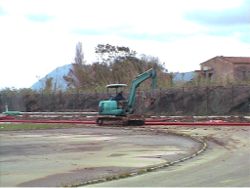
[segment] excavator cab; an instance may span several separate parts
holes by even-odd
[[[110,95],[109,99],[107,100],[100,101],[99,106],[99,114],[102,115],[111,115],[122,116],[126,114],[125,109],[126,101],[123,95],[123,91],[126,86],[127,88],[127,84],[110,84],[106,86],[108,94]],[[115,94],[114,96],[114,92],[109,92],[111,91],[109,90],[115,90]],[[109,94],[111,93],[111,95]]]
[[[106,86],[107,89],[107,93],[110,95],[110,99],[113,100],[117,100],[117,101],[121,100],[125,100],[124,96],[123,95],[124,88],[127,87],[127,84],[110,84]],[[115,90],[115,94],[114,96],[114,92],[109,91],[111,90]]]

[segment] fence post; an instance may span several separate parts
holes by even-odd
[[[184,101],[184,97],[185,89],[183,85],[182,90],[182,115],[186,114],[185,113],[184,111],[185,107]],[[186,111],[187,110],[185,110],[185,111]]]
[[[8,109],[8,104],[6,102],[5,107],[5,112],[6,112],[10,111]]]
[[[208,109],[209,101],[208,90],[208,86],[206,86],[206,114],[208,117]]]
[[[44,106],[44,97],[43,90],[40,95],[41,103],[42,104],[41,107],[41,111],[45,111]]]
[[[235,105],[234,104],[234,86],[232,84],[231,91],[231,106]]]

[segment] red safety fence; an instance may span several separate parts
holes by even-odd
[[[151,120],[153,121],[147,120],[145,123],[145,125],[152,126],[162,125],[163,126],[250,126],[250,122],[226,122],[216,121],[198,122],[171,122],[161,121],[160,118],[157,122],[157,120]],[[91,121],[73,120],[27,120],[21,119],[23,120],[13,119],[1,119],[0,122],[19,123],[53,123],[72,124],[96,124],[96,122],[95,121]]]

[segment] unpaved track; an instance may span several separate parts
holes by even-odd
[[[194,141],[188,137],[184,137],[173,134],[164,134],[159,132],[149,131],[144,131],[139,128],[106,128],[92,127],[46,130],[14,131],[6,131],[0,132],[0,160],[1,164],[0,173],[0,186],[63,186],[78,185],[87,181],[121,173],[130,172],[133,170],[138,170],[143,167],[160,164],[169,161],[173,161],[190,155],[201,147],[201,143]]]
[[[103,183],[91,185],[89,186],[120,187],[131,187],[129,186],[138,187],[146,186],[149,187],[169,187],[167,186],[180,187],[185,186],[200,187],[219,186],[234,187],[239,186],[250,187],[250,127],[171,127],[156,127],[161,130],[183,133],[201,138],[206,138],[209,146],[207,150],[202,154],[192,159],[176,165],[146,174],[129,178]]]

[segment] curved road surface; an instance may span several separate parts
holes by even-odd
[[[19,131],[4,131],[0,132],[1,139],[0,146],[0,160],[1,164],[0,173],[0,186],[20,186],[29,187],[72,186],[81,184],[87,181],[108,177],[118,174],[126,174],[132,171],[138,171],[145,167],[158,165],[170,161],[174,161],[191,155],[198,150],[202,144],[187,137],[178,136],[173,134],[157,133],[153,131],[144,131],[139,128],[105,128],[107,127],[93,127],[58,129]]]
[[[156,187],[160,186],[163,187],[171,186],[178,187],[186,186],[184,187],[219,186],[234,187],[239,186],[250,187],[250,127],[173,127],[161,127],[163,128],[156,127],[167,131],[180,132],[195,136],[206,138],[209,146],[207,150],[202,154],[190,160],[184,162],[177,165],[146,174],[129,178],[97,184],[89,185],[96,187],[100,186],[109,187],[140,187],[144,186],[151,187],[151,186]]]
[[[32,186],[63,186],[78,185],[85,181],[129,171],[150,165],[159,164],[166,161],[175,160],[189,155],[201,146],[191,139],[170,134],[167,135],[160,133],[164,131],[178,133],[184,133],[199,138],[206,138],[208,145],[207,150],[200,155],[188,160],[169,167],[145,174],[113,181],[90,185],[88,186],[121,187],[153,187],[163,187],[172,186],[176,187],[189,186],[197,187],[222,186],[232,187],[241,186],[250,187],[250,127],[236,126],[238,127],[210,127],[152,126],[138,128],[114,129],[107,128],[93,127],[46,130],[22,131],[4,131],[0,132],[0,160],[1,164],[0,169],[0,186],[23,186],[27,187]],[[148,131],[143,131],[143,129],[150,129],[159,130],[158,134]]]

